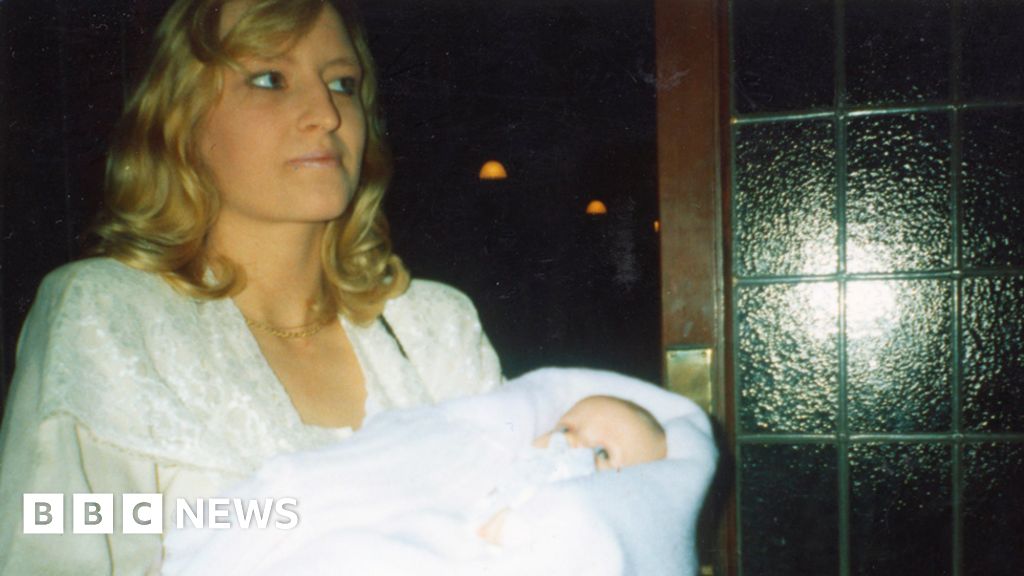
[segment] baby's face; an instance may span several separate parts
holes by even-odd
[[[661,459],[666,456],[667,449],[664,433],[654,427],[626,401],[606,396],[591,396],[580,401],[561,417],[555,429],[536,439],[533,444],[537,447],[547,447],[551,435],[557,432],[563,432],[569,445],[575,448],[590,448],[594,451],[597,470],[612,470]]]

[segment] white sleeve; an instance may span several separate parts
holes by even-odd
[[[121,519],[121,498],[124,493],[156,493],[162,491],[159,482],[159,466],[151,460],[141,456],[132,455],[117,448],[100,442],[86,429],[80,425],[75,427],[76,436],[81,456],[81,465],[91,492],[99,494],[114,494],[114,533],[104,536],[113,574],[138,575],[145,574],[150,567],[159,565],[162,555],[162,535],[124,534]],[[166,513],[169,502],[165,499],[164,508]]]
[[[160,465],[145,457],[131,454],[98,440],[86,428],[62,414],[45,420],[39,428],[32,461],[24,466],[13,466],[13,455],[5,452],[5,487],[15,488],[13,498],[4,498],[0,516],[3,520],[3,544],[0,548],[0,574],[72,575],[91,574],[140,575],[158,566],[162,556],[162,535],[124,534],[121,519],[121,498],[123,493],[164,493],[164,530],[172,526],[175,497],[211,493],[220,479],[200,471]],[[22,533],[22,514],[20,493],[63,493],[65,530],[63,535],[34,535]],[[110,513],[114,522],[113,533],[104,535],[72,534],[72,494],[76,493],[113,494],[114,509],[102,513]]]
[[[47,420],[39,426],[26,445],[16,446],[4,446],[0,508],[0,574],[41,574],[63,575],[112,573],[112,563],[104,535],[71,534],[71,494],[92,492],[91,487],[85,473],[74,422],[69,417],[55,417]],[[23,503],[22,495],[26,493],[55,493],[64,495],[64,534],[24,534],[22,525]]]
[[[80,266],[55,272],[43,284],[24,327],[19,344],[15,376],[10,389],[0,435],[0,574],[143,574],[161,551],[160,536],[123,535],[119,520],[121,493],[161,493],[160,471],[154,457],[131,446],[143,446],[152,437],[167,436],[168,429],[151,420],[135,395],[142,386],[155,386],[138,349],[142,346],[134,330],[109,318],[111,306],[129,307],[108,289],[104,303],[97,290],[85,289],[75,279]],[[71,534],[73,493],[113,494],[115,527],[112,535]],[[63,494],[65,527],[62,535],[24,534],[22,523],[23,495],[27,493]],[[91,399],[80,403],[67,402],[69,396]],[[145,434],[130,435],[132,427],[146,429]],[[102,435],[93,423],[107,428]],[[167,474],[164,482],[175,479],[175,474]]]
[[[439,283],[415,279],[404,295],[388,303],[384,314],[405,352],[435,402],[490,391],[499,386],[503,379],[498,356],[484,332],[475,308],[468,297],[454,288]]]

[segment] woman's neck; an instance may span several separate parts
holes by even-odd
[[[321,241],[326,225],[320,224],[270,224],[258,227],[223,225],[230,223],[219,222],[210,233],[209,244],[211,255],[226,257],[245,274],[245,288],[233,297],[236,304],[247,318],[277,327],[286,328],[306,325],[319,320],[313,307],[321,296],[323,272],[320,258]]]

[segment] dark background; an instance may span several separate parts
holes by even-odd
[[[655,148],[653,17],[650,2],[598,0],[507,0],[502,2],[369,0],[362,3],[381,78],[381,92],[397,162],[395,180],[386,203],[396,247],[414,275],[450,283],[471,295],[509,376],[543,365],[584,365],[609,368],[657,381],[660,377],[660,325]],[[130,87],[143,65],[150,35],[169,2],[129,0],[10,0],[0,3],[0,80],[2,216],[0,256],[4,392],[12,370],[16,336],[43,274],[80,255],[88,223],[99,201],[108,135]],[[504,162],[511,177],[503,181],[479,181],[477,171],[488,158]],[[584,206],[595,197],[608,205],[607,216],[586,216]]]

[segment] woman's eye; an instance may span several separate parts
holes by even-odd
[[[328,88],[333,92],[343,94],[354,94],[357,86],[357,82],[355,78],[351,77],[346,77],[333,80],[328,83]]]
[[[280,89],[284,87],[284,77],[281,73],[272,71],[253,74],[249,79],[249,82],[252,86],[263,89]]]

